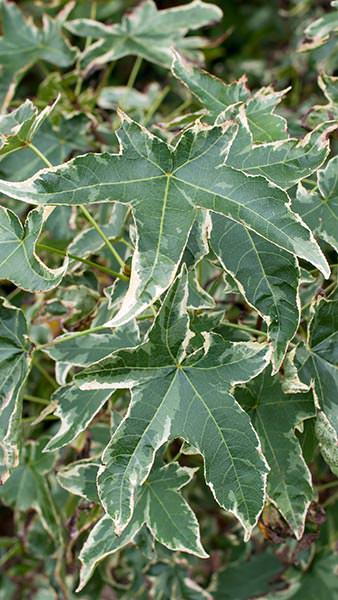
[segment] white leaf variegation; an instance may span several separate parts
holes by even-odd
[[[0,482],[4,483],[13,469],[19,464],[19,438],[22,403],[20,396],[30,368],[29,347],[27,340],[27,325],[22,311],[8,304],[4,299],[0,299]]]
[[[182,256],[198,208],[205,208],[221,214],[245,226],[277,246],[310,262],[328,278],[330,271],[325,258],[306,225],[291,211],[287,194],[262,177],[253,177],[224,164],[225,157],[237,128],[229,125],[212,127],[198,126],[182,135],[176,147],[172,148],[125,116],[119,134],[121,148],[119,154],[90,154],[76,158],[61,166],[43,170],[24,182],[7,182],[0,179],[0,191],[16,199],[35,204],[56,205],[73,205],[117,201],[131,206],[138,235],[136,248],[133,257],[130,285],[119,312],[109,324],[115,326],[129,321],[160,296],[173,280]]]
[[[197,448],[204,458],[206,480],[219,504],[236,515],[244,527],[247,538],[258,518],[264,499],[267,468],[249,418],[236,402],[230,392],[231,385],[247,381],[262,371],[270,359],[269,346],[255,343],[231,343],[216,335],[206,335],[205,346],[187,357],[186,347],[191,335],[186,307],[187,301],[187,276],[184,268],[182,273],[172,285],[148,335],[148,340],[136,349],[117,352],[113,357],[100,362],[77,375],[76,382],[85,390],[127,388],[132,389],[132,398],[127,415],[114,434],[103,455],[104,464],[101,468],[98,479],[99,494],[106,511],[114,520],[116,532],[122,533],[132,518],[137,490],[149,474],[157,450],[169,439],[181,437]]]
[[[39,259],[35,252],[35,247],[42,228],[43,223],[48,215],[49,210],[38,208],[29,212],[24,227],[15,213],[0,206],[0,278],[9,280],[16,284],[19,288],[29,291],[44,291],[49,290],[57,286],[61,281],[67,269],[69,259],[65,259],[64,263],[59,269],[50,269]]]
[[[247,300],[261,315],[267,323],[270,339],[274,349],[272,359],[275,373],[279,369],[285,355],[289,342],[294,336],[298,328],[300,316],[300,305],[298,292],[299,278],[299,269],[296,258],[248,229],[244,226],[220,215],[214,214],[212,218],[213,225],[210,240],[211,247],[220,261],[225,270],[229,272],[237,283],[242,293]]]
[[[295,427],[301,425],[304,420],[315,416],[315,410],[312,392],[292,394],[284,394],[278,376],[271,377],[271,371],[268,369],[243,388],[239,388],[236,392],[236,398],[251,416],[253,424],[258,434],[262,444],[263,452],[271,469],[268,475],[268,483],[267,492],[270,498],[288,523],[298,539],[302,537],[308,508],[313,498],[311,475],[303,457],[301,447],[295,433]]]
[[[132,520],[119,537],[114,531],[114,521],[107,515],[103,516],[92,530],[80,553],[80,559],[82,563],[78,591],[84,587],[98,562],[122,548],[133,540],[144,524],[148,527],[155,539],[170,549],[190,553],[202,558],[207,558],[207,555],[201,544],[197,519],[186,501],[179,492],[192,478],[194,470],[180,467],[177,463],[171,463],[164,466],[155,465],[149,477],[143,486],[138,491]],[[77,488],[85,486],[78,483]],[[81,468],[84,473],[85,468]]]
[[[185,37],[188,30],[194,30],[220,20],[222,12],[216,5],[198,0],[169,9],[159,10],[153,0],[145,0],[130,13],[124,16],[121,22],[111,25],[106,25],[90,19],[77,19],[64,24],[74,34],[95,40],[83,53],[81,61],[82,66],[88,70],[97,65],[101,65],[129,55],[136,55],[162,66],[169,67],[171,62],[171,47],[182,48],[182,51],[193,57],[201,59],[201,55],[196,50],[203,45],[203,38]]]
[[[299,345],[296,354],[296,363],[300,379],[306,384],[313,382],[313,387],[317,403],[333,427],[338,433],[338,370],[337,366],[338,350],[338,300],[330,300],[322,299],[317,304],[308,327],[307,343]]]

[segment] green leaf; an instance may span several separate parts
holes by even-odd
[[[338,10],[334,10],[328,13],[311,23],[305,30],[305,35],[310,41],[303,44],[300,49],[304,51],[305,50],[316,48],[321,46],[328,42],[330,35],[338,32]],[[338,8],[338,3],[334,0],[331,4],[332,8]]]
[[[107,514],[95,525],[81,551],[80,558],[82,565],[78,590],[82,589],[90,577],[98,562],[131,542],[144,524],[148,527],[155,539],[168,548],[172,550],[187,552],[203,558],[208,557],[201,544],[197,519],[186,501],[178,492],[191,480],[194,470],[180,467],[177,462],[162,466],[155,466],[146,482],[138,491],[132,519],[121,535],[117,536],[114,532],[114,522]]]
[[[27,340],[27,325],[22,311],[8,304],[4,299],[0,298],[0,337],[1,341],[0,360],[0,378],[1,382],[0,389],[0,476],[1,482],[6,481],[14,467],[18,466],[19,458],[19,446],[20,420],[22,408],[22,403],[20,399],[21,392],[24,385],[30,368],[29,347]]]
[[[214,583],[212,584],[213,598],[216,600],[247,600],[254,597],[262,597],[273,590],[273,581],[283,569],[283,565],[276,556],[268,551],[265,551],[252,556],[249,561],[241,561],[219,572]]]
[[[183,60],[176,52],[172,65],[172,72],[198,99],[207,111],[209,120],[212,124],[221,113],[231,116],[229,109],[234,111],[244,104],[248,125],[255,143],[277,141],[287,137],[287,124],[285,119],[279,115],[274,114],[275,109],[281,101],[287,90],[280,92],[276,92],[270,87],[260,89],[255,94],[251,93],[247,86],[247,80],[244,75],[237,81],[227,84],[223,81]]]
[[[336,128],[336,124],[323,123],[301,140],[290,138],[284,140],[263,144],[253,144],[253,139],[250,132],[245,112],[240,111],[240,124],[226,159],[225,164],[251,175],[262,175],[270,181],[281,188],[287,190],[303,179],[309,176],[321,166],[329,154],[330,148],[328,134]]]
[[[84,391],[72,384],[69,384],[59,388],[52,396],[50,401],[55,408],[55,415],[61,419],[60,427],[57,433],[48,442],[44,450],[46,452],[51,452],[61,448],[70,443],[83,431],[84,431],[112,394],[112,390],[106,390]]]
[[[191,336],[186,308],[187,296],[187,277],[184,269],[169,291],[144,344],[131,351],[122,351],[80,373],[76,378],[77,383],[85,390],[127,388],[132,389],[132,399],[128,413],[113,436],[103,455],[104,466],[100,470],[98,481],[100,498],[107,512],[114,520],[117,533],[121,533],[132,519],[137,489],[148,476],[157,450],[170,438],[181,437],[197,448],[205,459],[205,478],[220,505],[235,514],[241,522],[248,537],[258,518],[264,497],[266,466],[248,417],[235,401],[229,390],[234,383],[247,381],[263,370],[270,358],[267,346],[254,343],[227,343],[218,335],[206,335],[204,348],[186,357],[186,346]]]
[[[317,555],[310,567],[303,575],[296,584],[295,593],[289,596],[293,600],[324,600],[332,599],[336,597],[338,593],[338,581],[337,574],[338,558],[336,553],[328,554]]]
[[[323,458],[330,468],[333,473],[338,477],[338,437],[337,433],[330,423],[325,415],[322,411],[319,411],[316,419],[315,430],[316,435]]]
[[[71,152],[75,150],[87,151],[89,145],[87,132],[90,120],[82,114],[78,114],[68,118],[61,117],[57,125],[53,124],[48,120],[44,122],[34,136],[33,141],[35,147],[53,164],[59,164],[68,158]],[[19,150],[19,154],[13,153],[1,159],[0,166],[0,172],[2,177],[11,180],[22,180],[33,175],[40,169],[45,167],[45,163],[41,159],[30,147],[24,147]]]
[[[292,209],[299,214],[303,220],[312,230],[316,234],[332,246],[338,252],[338,183],[337,178],[338,160],[338,156],[334,156],[327,164],[325,168],[318,171],[317,176],[317,186],[316,190],[309,191],[301,183],[298,188],[296,197],[292,201]]]
[[[6,155],[30,143],[32,139],[43,123],[49,116],[56,104],[57,100],[50,106],[45,107],[40,113],[30,100],[27,100],[16,109],[7,114],[0,115],[0,156]]]
[[[0,191],[17,199],[35,204],[87,204],[114,200],[131,205],[138,234],[137,243],[133,258],[130,286],[119,313],[109,324],[115,326],[126,322],[141,312],[164,292],[173,280],[198,208],[206,208],[224,215],[244,225],[279,247],[312,263],[327,277],[330,272],[326,260],[310,232],[290,210],[287,195],[260,177],[254,178],[224,165],[224,155],[233,137],[233,127],[224,131],[223,127],[199,128],[185,132],[174,149],[125,117],[120,133],[121,149],[120,154],[87,154],[57,168],[45,169],[25,182],[13,183],[0,180]]]
[[[126,112],[137,111],[143,114],[152,104],[157,98],[161,91],[161,89],[158,83],[151,83],[143,93],[135,89],[124,86],[105,87],[101,91],[97,101],[98,104],[101,108],[115,110],[119,107]]]
[[[61,534],[59,516],[55,505],[53,499],[47,479],[46,474],[52,467],[55,461],[55,457],[41,455],[41,449],[45,442],[45,438],[41,437],[38,442],[30,442],[26,445],[24,460],[21,465],[15,469],[8,480],[0,488],[0,497],[3,502],[20,511],[25,511],[31,508],[35,509],[38,513],[41,519],[43,526],[50,536],[60,542]]]
[[[313,497],[311,475],[302,455],[301,447],[295,433],[295,428],[301,425],[305,419],[315,416],[315,410],[312,392],[297,394],[284,394],[278,376],[272,377],[270,368],[244,387],[237,390],[235,395],[240,404],[250,415],[261,442],[264,455],[271,469],[268,475],[268,482],[267,493],[296,535],[297,539],[301,539],[304,529],[306,514]]]
[[[1,235],[0,254],[0,278],[9,280],[22,289],[29,291],[44,291],[49,290],[57,286],[62,279],[67,269],[68,263],[67,258],[59,269],[50,269],[38,258],[35,252],[35,247],[42,228],[43,223],[47,216],[49,211],[41,209],[35,209],[29,212],[24,227],[21,223],[17,216],[10,210],[0,207],[0,231]]]
[[[44,350],[48,355],[56,361],[65,362],[69,364],[83,367],[94,363],[110,355],[117,350],[124,348],[129,348],[138,345],[140,341],[139,330],[135,321],[130,321],[129,323],[114,330],[113,332],[107,328],[107,330],[97,333],[89,333],[85,335],[77,337],[71,334],[65,334],[56,338]]]
[[[298,296],[299,270],[295,257],[281,249],[242,225],[215,213],[212,218],[212,230],[210,240],[210,245],[221,263],[224,269],[230,273],[237,283],[246,300],[259,312],[268,325],[269,336],[274,349],[273,358],[274,372],[278,371],[285,355],[289,343],[296,333],[299,323],[299,300]]]
[[[57,474],[57,480],[61,486],[72,494],[80,496],[90,502],[99,502],[98,494],[97,493],[96,480],[99,464],[84,459],[70,464],[59,470]]]
[[[337,409],[338,389],[337,351],[338,345],[338,301],[321,299],[315,308],[314,314],[308,328],[308,336],[306,345],[302,345],[297,349],[296,360],[296,364],[299,370],[299,376],[302,381],[309,385],[313,380],[314,390],[319,405],[333,427],[338,431],[338,413]]]
[[[39,60],[43,60],[60,67],[69,67],[76,59],[76,50],[70,46],[61,33],[61,22],[44,15],[42,30],[37,28],[32,22],[26,20],[18,7],[12,2],[0,0],[0,16],[2,23],[3,35],[0,39],[0,62],[4,65],[4,76],[8,81],[20,79],[27,69]]]
[[[220,20],[222,12],[217,6],[197,0],[185,5],[165,10],[158,10],[153,0],[146,0],[129,14],[125,15],[120,23],[108,25],[88,19],[77,19],[64,24],[73,33],[82,37],[88,37],[97,40],[86,49],[82,56],[82,66],[91,69],[93,65],[101,65],[118,59],[128,55],[135,55],[165,67],[169,67],[172,60],[171,47],[182,48],[183,52],[196,56],[195,48],[202,46],[201,38],[185,38],[188,31],[194,30]]]

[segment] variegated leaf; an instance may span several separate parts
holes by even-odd
[[[137,491],[149,474],[156,452],[169,438],[182,437],[198,449],[205,461],[205,478],[220,505],[237,515],[245,529],[248,538],[262,507],[266,475],[266,466],[248,417],[239,407],[230,392],[231,385],[249,380],[263,370],[269,359],[268,346],[254,343],[227,343],[219,335],[206,336],[204,347],[190,356],[186,356],[186,346],[191,336],[186,308],[187,298],[187,277],[184,269],[170,289],[144,344],[131,351],[122,351],[77,375],[76,381],[84,390],[127,388],[132,389],[132,399],[128,413],[116,431],[103,456],[104,463],[98,476],[99,495],[106,510],[114,520],[117,533],[121,533],[132,519]]]
[[[82,589],[90,577],[95,567],[99,561],[122,548],[133,540],[138,532],[145,523],[155,538],[169,549],[187,552],[206,559],[207,555],[201,544],[197,519],[186,501],[179,492],[192,478],[193,470],[180,467],[177,462],[162,466],[155,466],[145,484],[138,490],[132,519],[121,535],[117,536],[114,530],[113,520],[107,515],[103,516],[92,530],[80,553],[80,558],[82,565],[78,590]]]
[[[35,204],[70,205],[115,201],[129,204],[132,208],[138,235],[137,244],[133,258],[130,286],[120,311],[109,325],[123,324],[141,312],[165,290],[173,280],[184,250],[198,208],[205,208],[224,215],[254,231],[280,248],[307,260],[320,269],[326,277],[330,274],[327,262],[309,230],[289,208],[287,195],[261,177],[249,176],[224,164],[224,155],[228,150],[235,131],[231,126],[225,130],[223,126],[190,130],[183,135],[174,149],[128,119],[124,119],[120,132],[121,150],[119,154],[90,154],[75,159],[57,168],[45,169],[25,182],[13,183],[0,180],[0,191],[14,198]]]
[[[311,474],[304,460],[299,442],[295,434],[295,428],[301,425],[304,420],[315,416],[315,410],[312,392],[293,394],[284,394],[278,376],[271,377],[271,372],[268,368],[264,373],[251,382],[236,391],[236,398],[250,415],[254,426],[259,436],[264,454],[271,469],[268,475],[268,483],[267,492],[270,498],[288,523],[299,540],[303,534],[306,514],[313,497]]]

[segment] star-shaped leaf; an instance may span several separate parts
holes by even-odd
[[[302,537],[307,510],[313,498],[313,493],[310,472],[303,458],[301,448],[295,433],[295,427],[300,425],[304,420],[315,416],[315,410],[312,392],[297,394],[284,394],[278,376],[271,377],[271,370],[267,370],[244,387],[236,390],[236,398],[244,409],[250,414],[254,427],[258,434],[262,445],[263,452],[271,469],[268,475],[268,483],[267,492],[271,500],[277,507],[294,532],[298,540]]]
[[[317,305],[313,316],[308,328],[308,336],[307,343],[302,345],[297,349],[296,360],[296,364],[299,370],[300,379],[309,385],[313,380],[315,395],[322,410],[334,428],[338,433],[338,412],[337,408],[338,398],[338,377],[337,360],[338,338],[338,300],[329,300],[321,299]]]
[[[279,369],[285,355],[290,340],[295,336],[299,323],[299,300],[298,296],[299,270],[295,257],[255,233],[244,226],[220,215],[214,214],[212,218],[213,225],[210,240],[210,245],[226,271],[230,273],[237,282],[242,293],[246,299],[261,315],[267,323],[269,334],[274,350],[272,358],[275,373]]]
[[[338,252],[338,179],[337,175],[338,167],[338,156],[334,156],[327,164],[325,168],[318,171],[317,176],[317,189],[309,191],[301,184],[299,185],[296,198],[292,200],[292,207],[311,228],[313,232],[332,246]]]
[[[82,57],[82,66],[90,69],[92,65],[104,64],[118,59],[128,55],[137,55],[162,66],[169,67],[172,59],[171,47],[181,48],[183,52],[196,56],[196,49],[202,45],[201,38],[191,37],[185,38],[187,32],[207,25],[219,20],[223,13],[217,6],[197,0],[187,4],[170,9],[158,10],[153,0],[145,0],[130,13],[125,15],[119,24],[107,25],[88,19],[77,19],[64,24],[73,33],[80,36],[89,37],[96,41],[86,49]]]
[[[182,256],[198,208],[205,208],[222,214],[254,231],[280,248],[307,260],[320,269],[327,278],[330,267],[307,227],[290,211],[287,194],[263,178],[249,176],[224,164],[224,155],[228,150],[237,126],[199,127],[186,131],[174,149],[126,117],[119,133],[121,149],[119,154],[90,154],[76,158],[57,168],[44,169],[24,182],[7,182],[0,179],[0,191],[14,198],[35,204],[70,205],[117,201],[131,206],[138,234],[132,265],[130,286],[119,313],[109,324],[115,326],[126,322],[141,312],[164,292],[173,280]]]
[[[201,544],[197,519],[186,501],[179,492],[191,480],[194,470],[180,467],[177,463],[171,463],[164,466],[156,465],[144,485],[138,490],[132,519],[122,534],[118,537],[114,531],[114,524],[112,519],[107,515],[101,518],[92,530],[80,553],[80,558],[82,565],[78,590],[82,589],[90,577],[95,567],[99,561],[130,543],[144,524],[148,527],[155,539],[171,550],[187,552],[203,558],[208,557]]]
[[[7,479],[13,468],[17,466],[19,455],[19,431],[22,406],[20,399],[21,391],[27,377],[30,368],[29,347],[27,340],[27,325],[22,311],[8,304],[4,299],[0,299],[0,377],[0,479],[2,483]]]
[[[186,347],[191,335],[186,307],[187,299],[187,276],[185,268],[170,289],[144,344],[131,351],[122,351],[80,373],[75,380],[83,389],[132,388],[132,401],[127,415],[116,431],[103,456],[104,465],[100,470],[98,481],[100,498],[106,510],[114,520],[116,531],[120,534],[129,523],[133,513],[137,489],[147,478],[157,450],[170,438],[182,437],[199,450],[205,460],[205,478],[219,504],[237,515],[249,536],[262,506],[266,473],[266,466],[248,417],[239,407],[230,392],[231,385],[248,380],[258,374],[266,365],[270,354],[267,346],[254,343],[227,343],[220,336],[210,334],[201,349],[187,357]]]
[[[28,214],[24,227],[21,223],[15,213],[0,206],[0,232],[1,236],[0,247],[0,278],[10,280],[19,287],[28,291],[44,291],[49,290],[58,285],[66,271],[68,262],[66,258],[64,265],[57,269],[53,270],[44,265],[35,253],[35,246],[41,231],[42,225],[47,215],[45,210],[41,209],[34,209]]]

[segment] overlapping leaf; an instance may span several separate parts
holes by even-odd
[[[100,498],[107,512],[113,518],[118,534],[125,529],[132,517],[137,489],[147,478],[157,449],[170,438],[181,437],[190,442],[203,455],[205,463],[205,478],[219,504],[237,515],[249,535],[262,506],[266,467],[248,418],[230,394],[230,386],[236,382],[247,381],[261,371],[269,359],[268,347],[253,343],[225,343],[221,336],[211,335],[206,339],[204,348],[186,357],[186,346],[191,335],[188,328],[188,316],[186,312],[187,292],[186,276],[184,271],[170,289],[145,343],[131,351],[122,351],[77,375],[77,382],[85,390],[127,388],[132,389],[132,401],[127,415],[115,433],[103,456],[104,463],[98,478]]]
[[[141,312],[165,290],[173,279],[184,250],[190,230],[195,219],[197,207],[210,209],[244,225],[279,247],[312,263],[328,276],[329,266],[310,232],[290,210],[287,195],[261,177],[249,176],[224,164],[224,156],[234,135],[234,128],[210,127],[189,130],[183,135],[174,150],[129,119],[125,119],[119,133],[121,148],[120,154],[87,154],[57,168],[43,170],[25,182],[13,183],[0,180],[0,191],[17,199],[35,204],[70,205],[115,201],[129,204],[132,208],[138,233],[137,245],[133,258],[130,286],[118,315],[109,324],[116,325],[126,322]]]
[[[246,386],[237,390],[235,396],[242,406],[251,416],[252,422],[259,436],[264,454],[271,469],[268,475],[268,482],[267,493],[290,526],[298,539],[302,537],[307,510],[313,498],[313,492],[310,472],[303,458],[300,445],[295,434],[295,428],[305,420],[314,416],[315,411],[312,392],[297,394],[284,394],[278,376],[271,377],[271,372],[268,368],[266,371]]]
[[[267,322],[270,338],[274,348],[273,357],[274,370],[278,370],[283,359],[289,342],[295,334],[299,323],[299,308],[298,289],[299,271],[296,259],[291,255],[242,225],[220,215],[215,214],[212,218],[213,225],[210,240],[211,246],[224,268],[234,277],[247,301],[258,311]]]
[[[229,84],[183,60],[179,55],[175,53],[172,65],[172,72],[181,82],[185,84],[201,103],[208,113],[208,120],[213,123],[222,112],[230,118],[241,105],[245,105],[245,112],[254,143],[278,141],[287,138],[287,124],[285,119],[274,112],[287,90],[280,92],[276,92],[270,87],[263,88],[252,94],[247,86],[247,81],[245,76],[234,82]]]
[[[35,246],[48,211],[41,209],[33,209],[29,214],[23,227],[17,216],[10,210],[0,207],[0,232],[1,236],[0,247],[0,278],[11,281],[23,289],[30,291],[42,291],[49,290],[58,285],[62,279],[67,269],[67,259],[59,269],[50,269],[38,258],[35,252]]]
[[[187,552],[206,559],[207,555],[201,544],[197,519],[184,498],[180,495],[179,490],[189,483],[193,475],[193,470],[180,467],[177,462],[162,466],[155,466],[145,484],[138,490],[132,519],[122,534],[118,537],[114,531],[114,522],[107,514],[95,525],[81,551],[80,558],[82,563],[79,590],[85,585],[99,561],[122,548],[133,540],[143,525],[147,525],[155,539],[170,549]]]
[[[112,25],[107,25],[88,19],[79,19],[66,23],[67,28],[77,35],[91,38],[97,40],[87,48],[82,57],[82,66],[89,68],[93,65],[102,64],[113,61],[128,55],[136,55],[163,66],[169,67],[171,62],[171,47],[181,48],[185,52],[196,57],[196,49],[204,44],[201,38],[192,37],[184,38],[187,32],[207,25],[221,18],[222,12],[217,6],[197,0],[185,5],[159,11],[153,0],[146,0],[129,14],[125,15],[120,23]]]
[[[338,431],[338,412],[337,408],[338,396],[338,377],[337,360],[338,338],[338,300],[327,300],[323,299],[317,305],[308,329],[308,339],[306,344],[302,344],[297,350],[296,359],[296,363],[299,370],[299,375],[301,380],[308,384],[313,381],[315,393],[319,404],[322,410],[333,427]]]
[[[139,331],[135,322],[131,322],[119,328],[113,332],[92,333],[84,336],[76,337],[66,334],[57,338],[54,344],[44,350],[55,360],[69,365],[84,366],[92,364],[120,349],[134,347],[139,343]],[[45,451],[54,451],[72,442],[89,424],[111,396],[113,390],[103,390],[87,391],[81,390],[75,385],[70,384],[58,389],[53,395],[51,400],[55,405],[55,413],[61,420],[60,428],[46,446]]]
[[[28,374],[30,366],[29,351],[29,345],[27,341],[27,325],[22,311],[11,306],[1,299],[0,304],[0,405],[0,476],[1,482],[5,482],[13,468],[17,466],[19,458],[19,434],[22,405],[20,399],[20,395]]]
[[[335,156],[329,161],[324,169],[320,169],[317,173],[317,186],[315,190],[309,190],[300,184],[298,188],[296,197],[292,202],[293,210],[299,214],[312,230],[316,234],[327,242],[338,252],[338,179],[337,175],[338,167],[338,156]]]

